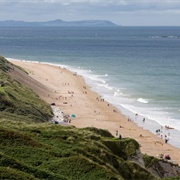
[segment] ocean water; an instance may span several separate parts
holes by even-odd
[[[128,117],[137,122],[138,125],[149,130],[155,134],[155,131],[161,127],[166,125],[175,129],[171,130],[162,129],[164,135],[169,135],[169,143],[180,148],[180,27],[108,27],[98,28],[92,27],[84,28],[42,27],[5,27],[0,29],[0,54],[8,58],[49,63],[67,68],[82,75],[93,90],[99,93],[102,97],[115,106],[124,114]],[[145,117],[146,119],[145,123],[141,120]],[[138,117],[134,116],[137,112]]]

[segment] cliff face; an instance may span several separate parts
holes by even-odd
[[[31,89],[27,88],[28,83],[22,80],[32,81],[26,72],[8,62],[2,57],[0,57],[0,143],[0,179],[56,179],[68,180],[69,179],[83,179],[87,180],[98,179],[122,180],[141,179],[154,179],[168,177],[176,177],[180,175],[180,167],[147,155],[142,155],[139,148],[139,144],[133,139],[128,138],[120,140],[114,137],[107,131],[94,128],[77,129],[76,127],[56,125],[46,121],[51,115],[51,110],[50,106],[41,100]],[[37,88],[41,88],[40,84]]]

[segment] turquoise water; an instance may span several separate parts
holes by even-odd
[[[172,130],[164,130],[164,134],[170,133],[170,143],[180,148],[180,56],[180,27],[122,27],[100,28],[42,28],[38,27],[34,28],[26,28],[0,28],[0,53],[5,57],[14,59],[36,61],[52,63],[57,65],[61,65],[84,76],[87,83],[91,85],[92,89],[102,95],[108,101],[114,105],[127,116],[131,118],[141,126],[153,132],[161,126],[167,125],[176,129]],[[143,125],[142,118],[146,117],[146,121]],[[136,113],[138,113],[138,118],[134,118]]]

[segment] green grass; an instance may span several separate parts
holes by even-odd
[[[24,86],[20,83],[7,74],[7,70],[11,69],[12,65],[2,57],[0,55],[0,108],[0,112],[3,112],[0,114],[0,118],[6,118],[12,115],[12,114],[16,116],[24,116],[24,120],[28,122],[32,121],[37,122],[44,122],[48,120],[52,115],[52,112],[49,104],[48,104],[42,100],[30,89]]]
[[[143,168],[132,162],[126,161],[119,156],[115,155],[109,148],[109,145],[104,145],[104,141],[113,143],[117,143],[110,137],[104,137],[90,129],[78,129],[74,127],[65,127],[48,123],[31,124],[21,123],[21,126],[16,126],[13,129],[13,124],[7,128],[5,125],[0,128],[0,137],[1,145],[0,143],[1,154],[0,163],[2,168],[8,167],[12,169],[16,169],[27,174],[28,173],[30,177],[42,178],[39,174],[45,173],[43,178],[45,179],[50,176],[52,180],[55,176],[70,179],[124,179],[128,178],[132,179],[135,177],[147,177],[147,179],[153,179],[153,176]],[[98,138],[91,139],[92,135]],[[125,164],[128,168],[122,168]],[[138,170],[131,173],[136,168]],[[116,147],[120,150],[121,147]]]

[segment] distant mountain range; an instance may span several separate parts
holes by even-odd
[[[34,22],[16,21],[10,20],[4,21],[0,21],[0,27],[7,26],[5,27],[10,26],[10,27],[14,26],[31,27],[36,27],[40,26],[47,27],[65,27],[91,27],[89,26],[96,27],[107,27],[118,26],[110,21],[104,20],[91,20],[73,21],[69,21],[69,22],[58,19],[56,20],[44,22]]]

